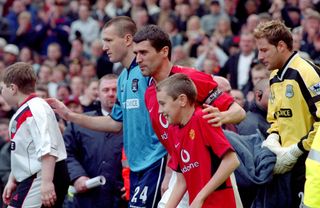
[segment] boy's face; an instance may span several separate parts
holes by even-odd
[[[14,91],[13,84],[12,84],[8,86],[2,82],[0,84],[0,92],[4,100],[11,106],[15,106],[17,103],[16,104],[14,97],[13,99]]]
[[[168,121],[171,124],[179,124],[180,122],[180,114],[181,110],[180,106],[179,99],[173,100],[173,98],[166,93],[165,89],[160,90],[162,91],[157,92],[157,98],[159,105],[159,113],[163,115]]]

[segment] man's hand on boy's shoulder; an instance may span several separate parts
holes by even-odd
[[[66,120],[70,120],[68,118],[69,113],[71,113],[71,110],[70,109],[66,107],[64,103],[55,98],[47,98],[46,101],[51,107],[54,111],[56,113],[61,117]]]

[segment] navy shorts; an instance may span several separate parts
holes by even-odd
[[[19,183],[18,184],[17,189],[13,192],[12,197],[10,201],[10,206],[17,208],[26,207],[40,207],[42,206],[40,189],[41,185],[41,176],[40,172],[28,178]],[[68,189],[69,183],[69,177],[65,160],[56,163],[53,181],[55,188],[57,199],[55,203],[54,208],[58,208],[62,207],[63,202]]]
[[[164,177],[166,165],[166,156],[156,162],[152,165],[144,170],[137,172],[130,171],[130,196],[129,207],[134,208],[156,208],[158,203],[161,198],[161,185]]]

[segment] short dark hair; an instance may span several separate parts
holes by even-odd
[[[113,18],[107,22],[105,24],[103,28],[104,29],[113,25],[117,28],[119,36],[122,38],[127,34],[131,34],[132,36],[136,33],[137,29],[135,22],[129,17],[125,16],[118,16]]]
[[[37,81],[36,75],[31,64],[29,64],[22,62],[18,62],[16,63],[11,65],[6,68],[3,79],[4,85],[5,83],[8,87],[10,84],[14,84],[18,86],[20,92],[27,94],[33,93],[35,91],[36,79]]]
[[[162,48],[163,48],[166,46],[169,48],[168,53],[168,57],[170,60],[171,56],[172,45],[168,34],[162,30],[159,26],[155,25],[147,25],[143,27],[134,35],[133,40],[136,44],[137,43],[148,40],[153,48],[155,48],[158,53]]]
[[[175,100],[180,96],[178,95],[184,94],[186,95],[190,104],[194,104],[196,101],[197,95],[197,91],[195,86],[193,82],[187,75],[179,73],[173,75],[158,83],[156,87],[157,92],[162,91],[160,90],[165,90],[166,93]]]

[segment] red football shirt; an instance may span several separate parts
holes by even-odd
[[[177,126],[177,125],[169,127],[169,137],[173,137],[172,141],[176,142],[173,144],[174,150],[171,155],[173,163],[170,164],[170,167],[179,172],[182,172],[185,178],[190,199],[190,204],[201,190],[210,180],[218,168],[221,162],[221,159],[227,151],[234,151],[232,147],[224,135],[221,128],[212,127],[206,120],[202,118],[203,114],[200,107],[197,109],[192,117],[186,125],[182,127]],[[203,205],[203,207],[220,207],[218,208],[225,207],[227,208],[232,207],[236,207],[232,186],[229,177],[224,183],[208,196]]]
[[[216,107],[221,111],[227,110],[234,100],[231,96],[225,93],[211,93],[217,89],[217,83],[213,80],[212,76],[206,74],[198,71],[192,68],[188,68],[179,66],[173,66],[170,75],[178,73],[182,73],[188,75],[194,82],[197,89],[197,100],[200,105],[206,101],[210,94],[215,96],[212,105]],[[153,129],[160,141],[167,150],[170,155],[171,153],[171,145],[169,143],[167,130],[169,125],[166,119],[162,115],[158,113],[159,106],[157,101],[156,94],[155,84],[152,84],[146,91],[145,96],[145,100],[148,111],[149,109],[150,118],[152,123]]]

